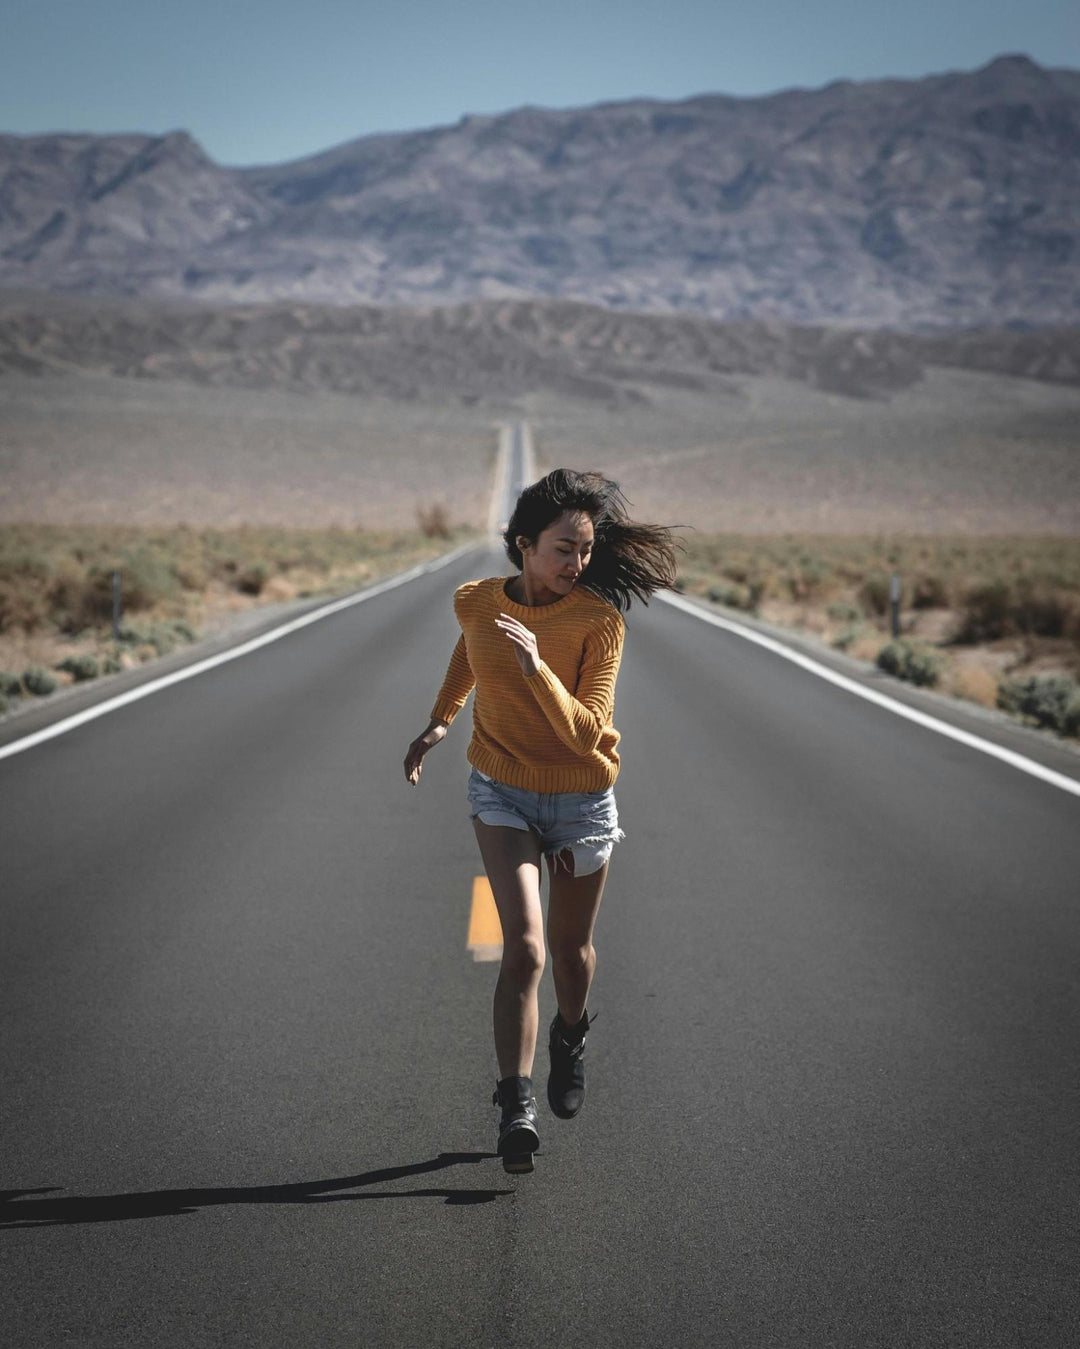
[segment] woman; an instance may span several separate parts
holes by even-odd
[[[597,962],[591,939],[614,843],[621,838],[613,789],[619,767],[618,734],[612,723],[615,685],[624,639],[623,609],[674,583],[676,567],[670,530],[629,521],[618,485],[598,474],[558,469],[521,493],[503,539],[519,575],[466,583],[455,592],[454,607],[462,630],[426,730],[411,743],[404,762],[406,780],[417,784],[425,754],[440,742],[475,684],[474,729],[467,756],[472,767],[468,790],[471,816],[502,926],[503,956],[494,997],[494,1034],[499,1077],[493,1102],[501,1107],[498,1151],[508,1171],[530,1171],[540,1136],[531,1076],[538,1030],[538,988],[546,957],[540,891],[540,857],[547,857],[550,881],[547,929],[558,1009],[549,1029],[550,1072],[547,1091],[550,1108],[560,1118],[573,1118],[581,1108],[585,1087],[583,1052],[590,1019],[585,1005]]]

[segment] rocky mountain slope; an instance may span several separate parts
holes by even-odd
[[[425,305],[507,297],[561,297],[617,309],[689,312],[700,316],[915,329],[1075,324],[1080,316],[1080,72],[1043,69],[1024,56],[1008,56],[973,72],[786,91],[763,99],[706,95],[677,103],[643,100],[558,111],[529,107],[420,132],[366,137],[290,164],[247,168],[217,166],[188,135],[0,137],[0,287],[233,303],[275,301]]]

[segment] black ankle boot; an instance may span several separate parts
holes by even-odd
[[[549,1035],[549,1049],[551,1064],[547,1087],[547,1095],[551,1110],[557,1117],[565,1119],[573,1118],[581,1109],[585,1092],[585,1073],[583,1057],[587,1030],[591,1023],[586,1009],[581,1020],[574,1027],[568,1027],[558,1011],[551,1024]]]
[[[504,1160],[504,1170],[532,1171],[532,1154],[539,1148],[538,1115],[531,1077],[526,1076],[510,1076],[498,1081],[492,1104],[502,1107],[497,1152]]]

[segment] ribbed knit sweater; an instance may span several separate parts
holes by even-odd
[[[454,594],[454,609],[462,630],[431,715],[450,724],[476,685],[472,737],[467,753],[468,761],[481,772],[508,785],[545,793],[602,791],[613,784],[619,771],[618,733],[612,724],[615,686],[624,640],[624,621],[616,607],[583,587],[548,605],[527,606],[516,603],[505,592],[506,576],[465,583]],[[515,618],[535,634],[541,663],[536,674],[527,678],[518,663],[513,642],[494,622],[501,612]]]

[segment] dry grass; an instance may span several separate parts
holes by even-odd
[[[941,690],[986,706],[995,706],[1002,680],[1035,674],[1080,677],[1080,539],[1039,537],[847,536],[787,535],[689,535],[679,580],[683,589],[728,607],[754,613],[781,626],[805,631],[859,659],[874,661],[890,638],[889,576],[901,576],[901,634],[906,638],[938,652],[944,659]]]
[[[137,664],[199,633],[214,633],[232,625],[247,612],[273,603],[352,590],[441,552],[469,532],[448,527],[445,534],[430,538],[416,531],[313,530],[247,527],[233,530],[120,526],[20,524],[0,528],[0,670],[20,674],[31,664],[52,668],[69,656],[89,653],[117,668]],[[111,575],[120,569],[125,639],[118,644],[112,637]],[[58,672],[60,682],[71,682],[71,674]]]
[[[959,698],[990,708],[995,707],[999,681],[990,671],[984,668],[969,666],[961,666],[952,672],[951,679],[946,685],[946,690]]]
[[[417,507],[416,516],[419,529],[425,538],[440,539],[446,540],[452,537],[452,529],[447,508],[443,502],[436,502],[429,505],[421,505]]]
[[[886,614],[888,579],[894,571],[902,577],[904,608],[919,611],[959,608],[976,587],[1002,585],[1017,601],[1022,592],[1058,604],[1065,613],[1080,596],[1080,538],[1035,536],[899,535],[843,535],[785,534],[778,536],[735,534],[712,535],[688,533],[684,572],[688,582],[697,577],[718,578],[736,583],[759,583],[765,599],[815,605],[848,603],[867,613]]]

